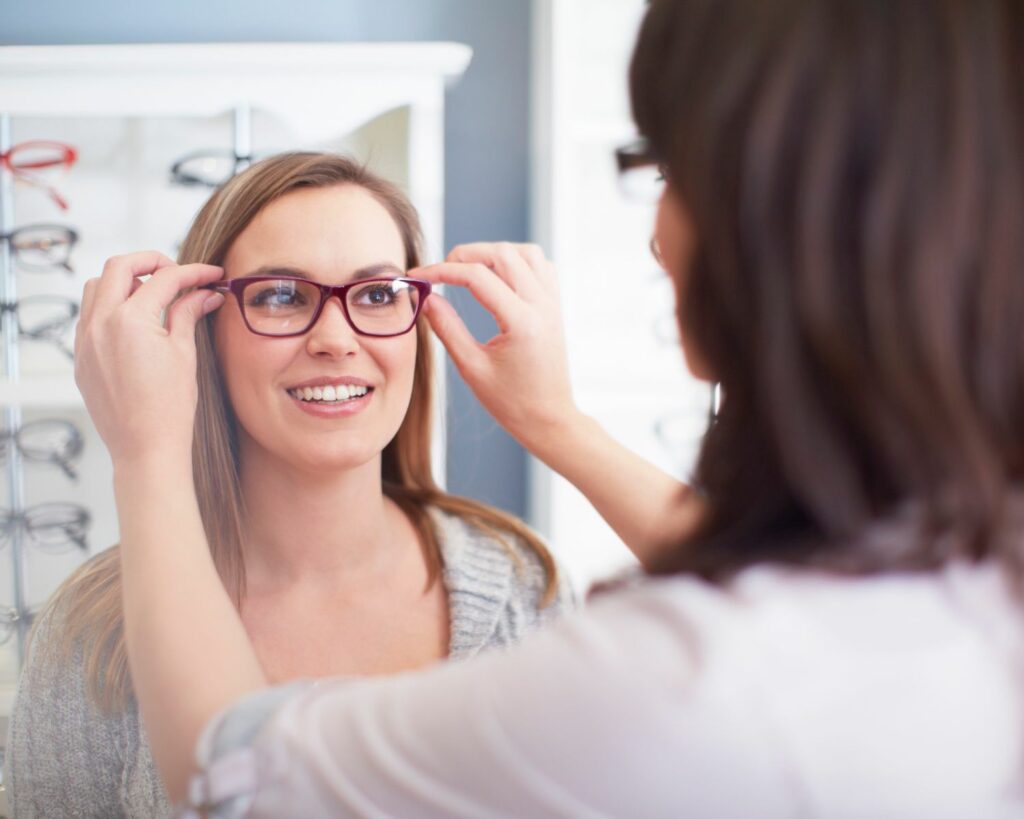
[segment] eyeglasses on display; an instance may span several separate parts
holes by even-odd
[[[12,312],[17,314],[19,334],[26,339],[48,342],[54,345],[72,361],[74,357],[73,351],[66,343],[63,337],[71,327],[79,312],[79,304],[68,297],[45,295],[27,297],[16,302],[0,303],[0,313]]]
[[[67,553],[76,549],[87,553],[86,533],[91,522],[91,515],[86,508],[74,503],[54,502],[40,504],[26,508],[23,512],[13,513],[7,509],[0,509],[0,546],[6,546],[17,527],[22,529],[33,546],[44,553],[55,555]]]
[[[349,325],[361,336],[390,337],[405,334],[414,326],[423,303],[431,291],[431,284],[423,280],[402,277],[358,280],[342,285],[332,286],[297,277],[277,277],[253,276],[237,278],[205,285],[204,288],[234,295],[240,307],[243,320],[250,331],[258,335],[274,337],[290,337],[304,334],[316,323],[328,299],[338,297]]]
[[[29,271],[47,271],[56,268],[61,268],[70,274],[74,272],[69,260],[70,254],[79,237],[76,231],[66,226],[49,224],[36,224],[20,227],[6,234],[0,234],[0,240],[9,243],[11,254],[20,267]]]
[[[175,184],[186,186],[200,186],[214,188],[221,186],[235,175],[248,168],[254,158],[250,155],[239,155],[232,151],[216,151],[210,150],[195,152],[182,157],[173,163],[170,171],[171,181]]]
[[[69,169],[77,159],[77,152],[75,148],[64,143],[46,140],[30,140],[15,145],[0,154],[0,163],[19,181],[44,189],[58,206],[63,210],[68,209],[68,203],[51,184],[53,175]]]
[[[9,442],[13,442],[17,449],[26,460],[37,463],[51,464],[61,469],[70,480],[77,480],[77,473],[72,463],[81,455],[84,447],[84,440],[78,428],[69,421],[58,419],[43,419],[23,424],[15,430],[0,430],[0,461],[6,460]]]

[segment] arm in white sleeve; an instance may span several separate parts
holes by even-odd
[[[736,680],[722,693],[704,684],[699,672],[702,645],[674,605],[671,584],[658,584],[613,595],[511,649],[473,660],[387,679],[319,682],[281,694],[277,688],[252,696],[222,713],[206,730],[199,752],[200,773],[190,789],[196,805],[215,817],[348,816],[484,817],[489,816],[664,816],[673,804],[696,816],[749,816],[753,806],[779,799],[775,759],[756,714],[735,703],[754,702],[756,697],[736,697]],[[749,793],[740,813],[730,781],[742,782]],[[738,736],[747,748],[736,756]]]

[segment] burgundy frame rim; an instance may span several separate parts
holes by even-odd
[[[293,276],[252,276],[220,281],[201,286],[201,288],[234,295],[239,307],[239,311],[248,330],[256,335],[269,338],[285,338],[301,336],[309,332],[317,323],[328,300],[333,297],[338,298],[347,322],[352,330],[358,335],[376,338],[391,338],[407,334],[415,327],[422,307],[432,289],[431,283],[424,280],[407,277],[380,277],[368,279],[361,279],[341,285],[327,285],[305,278]],[[242,299],[245,288],[252,284],[266,281],[292,281],[305,283],[317,287],[320,292],[320,300],[308,325],[301,331],[283,334],[271,334],[255,330],[249,322]],[[393,282],[400,281],[412,284],[420,295],[409,328],[397,333],[381,334],[365,332],[356,327],[349,312],[346,295],[352,288],[376,282]]]

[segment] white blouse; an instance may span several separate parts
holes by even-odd
[[[995,567],[955,565],[937,573],[855,579],[779,568],[750,568],[724,589],[688,577],[654,580],[599,596],[589,607],[508,650],[393,678],[305,683],[252,695],[213,720],[200,743],[191,807],[218,817],[739,817],[909,817],[983,819],[1024,816],[1024,612]]]

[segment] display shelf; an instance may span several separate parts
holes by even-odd
[[[689,476],[706,422],[711,389],[685,373],[679,342],[663,329],[674,329],[674,292],[648,250],[655,217],[655,204],[626,200],[617,181],[613,149],[636,138],[635,126],[630,119],[626,80],[631,49],[645,8],[645,0],[533,0],[534,46],[538,68],[534,78],[532,237],[543,246],[558,267],[570,369],[578,405],[627,446],[681,478]],[[634,561],[630,553],[580,492],[537,460],[531,461],[530,520],[545,534],[579,588]],[[666,418],[672,419],[672,445],[666,449],[657,432]]]

